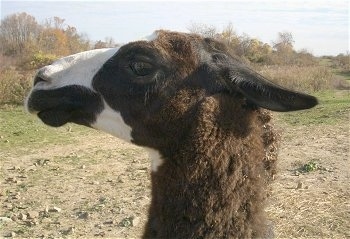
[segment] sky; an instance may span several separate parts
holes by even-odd
[[[233,26],[238,35],[244,34],[270,44],[277,39],[278,32],[290,31],[294,38],[296,50],[306,49],[315,55],[334,55],[349,52],[349,10],[350,6],[348,0],[245,0],[218,1],[200,1],[196,0],[180,1],[120,1],[114,0],[94,1],[90,0],[80,1],[43,1],[25,0],[19,1],[11,0],[1,0],[1,19],[13,13],[25,12],[35,17],[39,23],[43,23],[45,19],[57,16],[64,19],[66,24],[76,27],[79,32],[85,34],[92,40],[103,40],[107,37],[111,37],[118,43],[125,43],[139,39],[152,34],[153,30],[164,29],[188,32],[191,24],[204,24],[215,27],[219,31],[223,30],[230,22]]]

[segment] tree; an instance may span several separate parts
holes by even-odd
[[[78,33],[75,27],[72,27],[66,24],[64,19],[57,17],[46,19],[45,23],[41,25],[37,23],[34,17],[23,12],[10,15],[6,17],[1,21],[0,30],[0,50],[3,55],[16,57],[21,56],[22,59],[31,59],[33,55],[39,52],[43,54],[52,54],[58,56],[62,56],[75,53],[89,49],[90,46],[88,38],[83,35]]]
[[[89,40],[82,35],[78,33],[76,28],[65,24],[65,19],[57,17],[52,17],[54,18],[46,19],[45,23],[40,35],[39,40],[39,44],[42,51],[59,56],[61,56],[79,52],[84,51],[89,49]]]
[[[203,36],[204,37],[208,37],[213,38],[217,37],[217,33],[218,34],[216,29],[214,26],[210,26],[203,24],[196,23],[192,23],[188,28],[188,30],[192,33],[198,34]]]
[[[37,35],[40,30],[40,27],[33,16],[29,15],[23,11],[22,13],[18,13],[10,15],[6,17],[1,21],[0,30],[0,42],[2,49],[3,54],[11,56],[15,56],[23,53],[27,50],[30,49],[30,45],[36,40]]]
[[[196,33],[201,35],[205,37],[209,37],[217,39],[225,43],[228,47],[232,53],[240,57],[244,60],[248,60],[251,62],[260,63],[269,61],[272,53],[272,48],[271,46],[256,39],[252,38],[246,34],[239,36],[235,31],[232,23],[229,23],[223,30],[222,32],[217,32],[216,27],[208,26],[204,24],[191,24],[189,29],[192,33]],[[283,33],[281,37],[284,37]]]
[[[294,40],[291,32],[279,32],[278,35],[277,41],[273,43],[273,47],[276,51],[275,58],[275,63],[282,64],[292,64],[295,56],[295,53],[293,49]]]
[[[257,39],[252,38],[249,42],[249,46],[245,55],[245,57],[249,59],[250,62],[260,63],[262,62],[266,62],[270,53],[272,52],[272,48],[267,44],[265,44]]]
[[[108,48],[112,48],[117,47],[120,45],[114,42],[116,41],[111,37],[107,37],[106,36],[105,41],[98,40],[97,43],[96,41],[93,48],[95,49]]]
[[[220,35],[221,40],[222,40],[232,49],[235,54],[240,55],[240,51],[239,47],[240,41],[239,37],[235,31],[232,23],[229,23],[219,35]]]
[[[39,40],[40,50],[53,54],[60,56],[66,55],[70,53],[68,47],[67,48],[68,42],[68,40],[64,30],[59,29],[55,28],[44,28],[41,33]]]
[[[88,50],[90,47],[90,41],[87,36],[83,34],[79,34],[76,28],[68,25],[65,30],[65,35],[66,33],[68,43],[67,46],[69,50],[70,53],[75,53]]]
[[[274,48],[278,51],[283,51],[286,49],[293,49],[294,40],[291,32],[279,32],[278,35],[277,41],[275,42],[273,42],[273,48]]]

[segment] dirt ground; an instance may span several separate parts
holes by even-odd
[[[49,145],[33,151],[28,145],[28,154],[17,156],[7,153],[2,154],[1,172],[2,176],[0,196],[1,236],[23,238],[33,237],[38,238],[56,238],[60,237],[81,238],[140,238],[147,216],[147,212],[150,199],[150,165],[147,154],[142,149],[118,140],[110,136],[95,131],[91,131],[75,143],[68,145]],[[266,209],[269,218],[273,223],[276,238],[350,238],[350,196],[349,125],[292,126],[280,123],[279,127],[283,132],[279,158],[279,172],[273,184],[273,190]],[[302,171],[303,165],[311,162],[317,166],[310,172]]]
[[[350,160],[349,156],[350,140],[349,124],[344,125],[308,127],[304,126],[291,128],[284,127],[282,142],[279,155],[279,172],[273,184],[273,190],[272,195],[269,200],[269,204],[266,210],[275,226],[275,238],[350,238]],[[305,172],[302,169],[305,164],[310,165],[310,161],[316,164],[317,169],[310,172]]]

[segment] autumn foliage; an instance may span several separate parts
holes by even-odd
[[[34,68],[41,64],[42,58],[49,59],[53,59],[62,56],[90,49],[90,45],[89,40],[81,34],[79,34],[75,28],[66,24],[64,19],[57,17],[51,19],[47,19],[44,24],[39,24],[34,17],[25,13],[18,13],[6,17],[1,21],[0,32],[0,42],[2,55],[15,58],[18,58],[18,68],[22,66],[26,69],[31,66]],[[38,52],[40,52],[41,57],[38,57]],[[32,62],[39,59],[39,62]]]

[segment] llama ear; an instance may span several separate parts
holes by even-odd
[[[283,112],[307,109],[311,108],[318,104],[318,102],[316,98],[310,95],[305,94],[289,90],[275,84],[267,80],[262,76],[254,71],[240,64],[235,64],[229,66],[229,74],[226,74],[225,80],[229,88],[234,91],[238,91],[244,95],[249,101],[260,107],[275,111]]]

